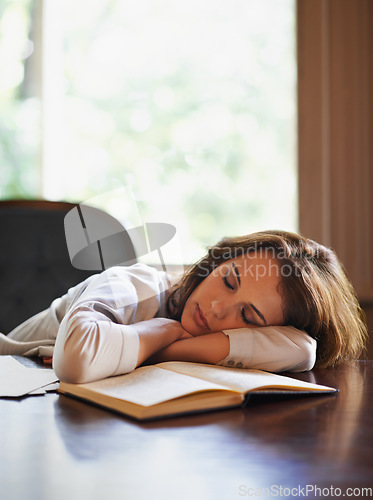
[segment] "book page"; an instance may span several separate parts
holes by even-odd
[[[302,389],[308,391],[333,391],[336,389],[316,384],[297,380],[292,378],[263,371],[237,368],[231,368],[213,365],[184,362],[166,362],[155,365],[164,369],[198,378],[228,387],[230,389],[238,392],[245,393],[256,389],[263,388]]]
[[[181,374],[161,369],[156,366],[146,366],[138,368],[134,371],[128,374],[108,378],[98,381],[77,385],[80,387],[98,392],[114,398],[127,401],[144,406],[149,406],[182,396],[202,391],[213,390],[227,390],[227,387],[198,378],[189,377]],[[64,389],[63,384],[60,388]]]

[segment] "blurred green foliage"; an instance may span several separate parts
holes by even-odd
[[[40,101],[27,88],[25,75],[26,71],[26,61],[33,51],[33,44],[29,37],[31,26],[31,0],[20,0],[16,2],[11,0],[0,0],[0,170],[1,174],[0,185],[0,196],[4,198],[9,197],[31,197],[37,195],[39,181],[37,173],[40,135]]]

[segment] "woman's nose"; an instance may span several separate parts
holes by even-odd
[[[214,315],[219,319],[220,319],[224,318],[228,311],[228,306],[226,302],[222,300],[212,300],[211,305],[211,310]]]

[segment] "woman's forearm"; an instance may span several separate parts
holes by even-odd
[[[148,363],[153,363],[165,361],[186,361],[204,363],[215,364],[225,358],[229,353],[229,338],[222,332],[218,332],[196,337],[192,337],[188,339],[179,340],[166,347],[147,360]]]
[[[161,318],[155,318],[130,325],[118,324],[101,318],[99,314],[89,306],[81,306],[65,317],[62,322],[57,336],[53,360],[53,367],[60,380],[71,383],[83,383],[129,372],[154,353],[185,336],[189,336],[177,321]]]

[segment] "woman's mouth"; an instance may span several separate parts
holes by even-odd
[[[194,315],[194,320],[197,325],[202,328],[206,328],[206,329],[210,330],[210,328],[207,320],[205,316],[201,310],[198,304],[197,303],[195,308]]]

